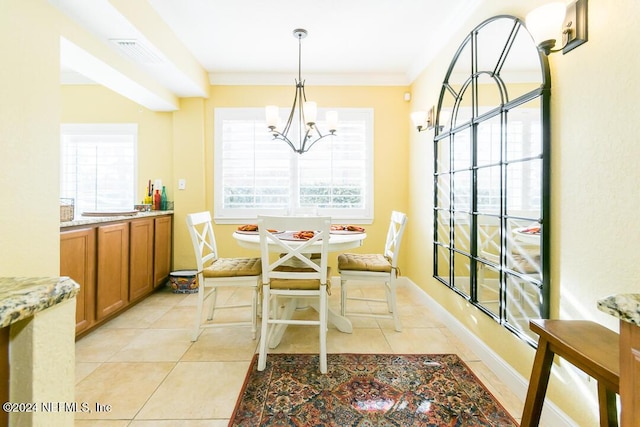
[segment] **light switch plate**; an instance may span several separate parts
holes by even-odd
[[[184,179],[179,179],[178,182],[178,189],[181,190],[185,190],[186,188],[186,180]]]

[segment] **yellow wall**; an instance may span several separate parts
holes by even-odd
[[[206,165],[211,163],[207,161],[205,153],[207,142],[205,138],[205,116],[204,99],[181,99],[180,110],[174,114],[174,127],[173,131],[174,151],[174,190],[177,186],[177,179],[186,179],[186,190],[176,190],[175,196],[174,219],[174,269],[192,269],[196,267],[195,258],[193,248],[185,222],[186,214],[203,211],[212,208],[206,202],[207,189],[211,188],[206,179]]]
[[[640,241],[640,227],[634,217],[640,205],[637,189],[640,173],[637,167],[640,149],[637,139],[640,128],[634,106],[640,94],[640,86],[637,81],[640,59],[631,53],[640,50],[640,40],[632,35],[640,9],[640,2],[629,0],[614,2],[591,0],[589,4],[589,41],[567,55],[556,53],[550,57],[552,84],[552,132],[551,297],[552,318],[591,319],[617,331],[617,320],[597,310],[597,300],[613,293],[640,292],[640,268],[635,251],[627,251]],[[533,350],[432,278],[432,248],[423,242],[432,240],[432,131],[411,135],[409,213],[414,220],[409,226],[408,275],[525,378],[529,377],[533,360]],[[542,1],[519,0],[510,2],[486,0],[414,83],[412,110],[424,110],[438,101],[440,85],[455,51],[467,33],[486,18],[503,13],[521,17]],[[586,383],[562,362],[555,364],[548,396],[581,426],[597,425],[597,402],[593,390],[593,381]]]
[[[59,275],[59,150],[60,95],[59,90],[59,38],[56,26],[57,16],[46,1],[2,0],[0,4],[0,48],[3,58],[0,68],[0,199],[0,276],[12,276],[51,277]],[[10,350],[11,370],[10,399],[15,402],[74,401],[74,327],[75,299],[40,312],[11,326]],[[73,424],[73,413],[46,414],[38,413],[10,414],[10,425],[52,426],[67,426]]]
[[[3,0],[0,4],[0,48],[3,58],[0,68],[0,156],[2,163],[0,174],[0,276],[53,276],[59,273],[59,161],[58,135],[60,108],[59,81],[59,40],[54,21],[48,19],[48,5],[32,1],[18,6],[19,1]]]

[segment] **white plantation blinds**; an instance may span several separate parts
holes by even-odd
[[[283,141],[273,139],[266,125],[263,108],[217,108],[215,112],[215,151],[214,184],[215,216],[217,220],[240,221],[253,218],[258,214],[284,214],[305,210],[344,219],[366,221],[371,219],[373,196],[373,167],[373,111],[369,109],[339,109],[339,126],[338,135],[322,139],[307,152],[301,155],[296,153]],[[283,109],[280,117],[285,117],[288,112]],[[324,123],[318,122],[320,129],[325,129]],[[319,116],[324,118],[324,112],[320,110]],[[294,129],[290,135],[298,135]]]
[[[76,215],[86,211],[131,210],[136,202],[135,188],[136,178],[137,124],[79,124],[79,125],[61,125],[61,170],[60,197],[74,199]]]

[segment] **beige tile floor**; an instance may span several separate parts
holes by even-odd
[[[227,426],[251,359],[256,350],[258,341],[252,340],[249,327],[206,328],[195,343],[190,341],[196,294],[175,294],[165,289],[156,293],[76,342],[76,401],[110,405],[110,411],[77,414],[75,426],[110,427],[170,426],[175,427]],[[434,317],[425,306],[421,291],[412,286],[403,286],[397,291],[403,329],[402,333],[395,331],[391,320],[353,317],[353,334],[345,334],[330,326],[328,333],[328,352],[336,353],[457,353],[517,421],[520,417],[523,403],[449,330]],[[312,327],[290,326],[275,352],[317,352],[317,329]],[[330,296],[330,307],[339,310],[339,280]],[[249,296],[243,291],[221,293],[220,298],[238,300]],[[354,292],[377,292],[364,284]],[[352,302],[368,310],[378,308],[362,302]],[[249,316],[244,313],[227,313],[223,316]],[[300,316],[311,315],[301,310]]]

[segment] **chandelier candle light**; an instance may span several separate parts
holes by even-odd
[[[307,151],[320,140],[330,135],[334,135],[336,131],[338,119],[337,111],[328,111],[326,114],[326,123],[329,128],[329,133],[323,135],[316,126],[317,112],[317,104],[311,101],[307,101],[305,92],[304,83],[301,77],[301,40],[306,37],[308,33],[305,29],[294,29],[293,34],[298,40],[299,45],[298,78],[296,81],[296,91],[294,101],[288,118],[283,130],[280,123],[278,107],[273,105],[269,105],[265,107],[267,125],[275,140],[279,139],[285,142],[291,147],[294,152],[301,154]],[[296,111],[298,120],[298,141],[294,142],[288,135],[290,131]]]

